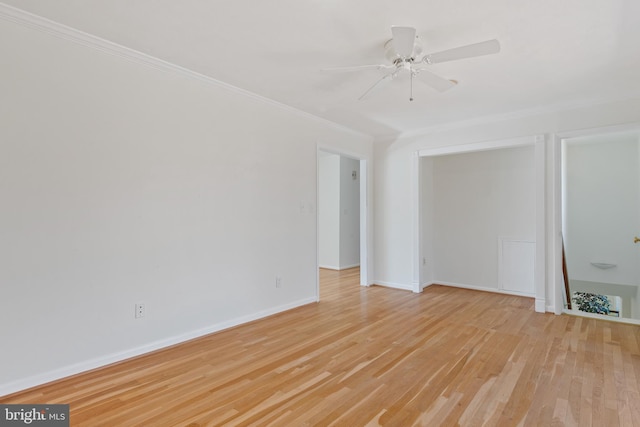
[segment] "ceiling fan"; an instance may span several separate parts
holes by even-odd
[[[358,100],[364,99],[376,89],[402,74],[409,73],[411,91],[409,100],[413,101],[413,78],[440,92],[448,90],[458,83],[454,80],[449,80],[432,73],[425,67],[434,64],[496,53],[500,52],[500,43],[495,39],[423,55],[420,40],[416,35],[416,29],[412,27],[400,26],[391,26],[392,38],[384,44],[386,58],[390,63],[386,64],[366,65],[347,67],[336,67],[322,69],[328,72],[343,72],[358,71],[368,69],[391,70],[378,80],[361,95]]]

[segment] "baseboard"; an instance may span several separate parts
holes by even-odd
[[[319,268],[327,269],[332,270],[338,271],[353,268],[358,267],[361,265],[358,263],[356,264],[344,266],[337,266],[323,265],[319,265]]]
[[[466,289],[488,292],[510,295],[519,296],[530,298],[535,298],[534,295],[512,291],[504,290],[495,288],[485,287],[475,285],[471,285],[442,281],[435,281],[431,284],[436,284]]]
[[[360,263],[356,263],[348,265],[340,266],[340,270],[350,269],[351,268],[360,267]]]
[[[0,385],[0,397],[4,396],[68,377],[99,368],[159,350],[213,333],[263,318],[308,304],[317,302],[317,297],[301,300],[220,323],[150,343],[124,351],[93,359],[67,366],[23,379]]]
[[[428,282],[420,285],[420,289],[423,290],[433,285],[438,284],[435,282]]]
[[[374,285],[382,286],[391,288],[404,290],[413,291],[413,287],[410,285],[396,283],[383,281],[374,281],[373,284]]]

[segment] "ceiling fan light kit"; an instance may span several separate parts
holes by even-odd
[[[401,73],[409,73],[410,79],[410,93],[409,100],[413,102],[413,82],[414,76],[420,82],[437,91],[442,92],[452,88],[459,82],[455,80],[449,80],[432,73],[423,67],[439,63],[498,53],[500,49],[500,43],[495,39],[463,46],[421,56],[423,49],[415,28],[403,26],[391,26],[392,38],[384,44],[385,57],[391,64],[381,64],[346,67],[325,68],[324,71],[336,71],[340,72],[357,71],[367,69],[392,70],[379,79],[357,99],[362,100],[384,84],[396,78]]]

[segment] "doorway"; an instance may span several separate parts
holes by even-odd
[[[535,298],[534,306],[536,312],[546,312],[545,256],[546,252],[545,201],[545,135],[534,136],[453,146],[445,146],[417,151],[412,169],[414,215],[413,220],[413,277],[413,290],[418,293],[425,287],[435,283],[442,283],[454,286],[505,293],[526,294]],[[433,242],[439,239],[436,234],[443,230],[433,224],[437,213],[432,208],[435,204],[432,178],[427,177],[434,166],[432,159],[442,156],[477,153],[469,160],[477,160],[480,152],[522,148],[529,149],[513,151],[526,155],[532,171],[526,179],[532,203],[529,213],[522,215],[530,215],[529,226],[525,235],[511,235],[510,229],[490,237],[483,247],[471,248],[470,242],[475,243],[487,232],[487,227],[475,227],[472,234],[459,234],[460,244],[450,250],[451,255],[447,260],[452,261],[449,270],[457,274],[467,263],[459,258],[460,250],[469,252],[467,259],[474,264],[479,277],[485,270],[487,279],[480,283],[465,283],[465,277],[447,280],[441,259],[437,260]],[[450,198],[451,210],[440,213],[443,218],[474,210],[468,203],[468,198],[454,191],[444,195]],[[519,174],[508,178],[499,178],[493,183],[489,182],[482,184],[478,191],[490,195],[496,185],[508,186],[517,184]],[[527,285],[526,293],[518,286],[510,286],[509,280],[521,281],[522,278],[532,279],[533,290]],[[483,262],[476,261],[474,254],[495,252],[494,257]],[[508,197],[518,197],[516,190],[500,193]],[[440,241],[450,244],[452,235],[440,236]],[[450,233],[458,233],[458,228],[449,226]],[[480,182],[474,179],[473,185]]]
[[[640,196],[640,131],[636,130],[603,132],[561,139],[562,222],[569,290],[573,312],[577,314],[590,313],[623,319],[640,320]]]
[[[317,221],[318,239],[318,297],[320,297],[320,268],[323,276],[357,275],[359,284],[366,286],[367,282],[366,205],[366,161],[338,152],[318,148],[318,167],[317,171],[318,185],[318,217]]]

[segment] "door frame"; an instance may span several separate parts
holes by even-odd
[[[413,214],[412,218],[413,240],[413,280],[412,287],[414,292],[421,292],[425,286],[430,285],[433,278],[421,277],[421,260],[423,256],[423,250],[421,242],[421,218],[420,157],[426,157],[474,152],[530,145],[534,145],[535,191],[535,234],[536,238],[534,279],[535,293],[535,311],[545,313],[546,309],[546,265],[547,243],[546,212],[546,135],[541,134],[532,136],[489,141],[451,146],[444,146],[419,150],[413,155],[412,176],[412,206]]]
[[[576,314],[576,312],[565,308],[564,280],[562,270],[562,238],[564,230],[563,188],[563,178],[564,170],[562,150],[564,140],[573,138],[600,135],[605,135],[609,133],[615,133],[636,131],[640,132],[640,123],[629,123],[620,125],[605,126],[557,133],[553,135],[551,143],[552,157],[552,172],[553,204],[554,208],[552,212],[551,225],[554,238],[553,247],[554,251],[552,266],[554,281],[554,312],[558,314],[565,313]],[[606,320],[628,323],[640,324],[640,320],[624,318],[620,319],[611,317]],[[601,316],[588,313],[577,313],[583,317],[602,318]]]
[[[369,160],[365,156],[326,145],[318,144],[316,151],[316,207],[316,253],[316,286],[317,300],[319,301],[320,292],[319,271],[319,202],[319,152],[321,151],[360,161],[359,162],[360,174],[359,217],[360,239],[360,286],[370,286],[372,282],[372,265],[371,261],[372,247],[372,222],[370,219],[369,204],[370,194],[370,173]]]

